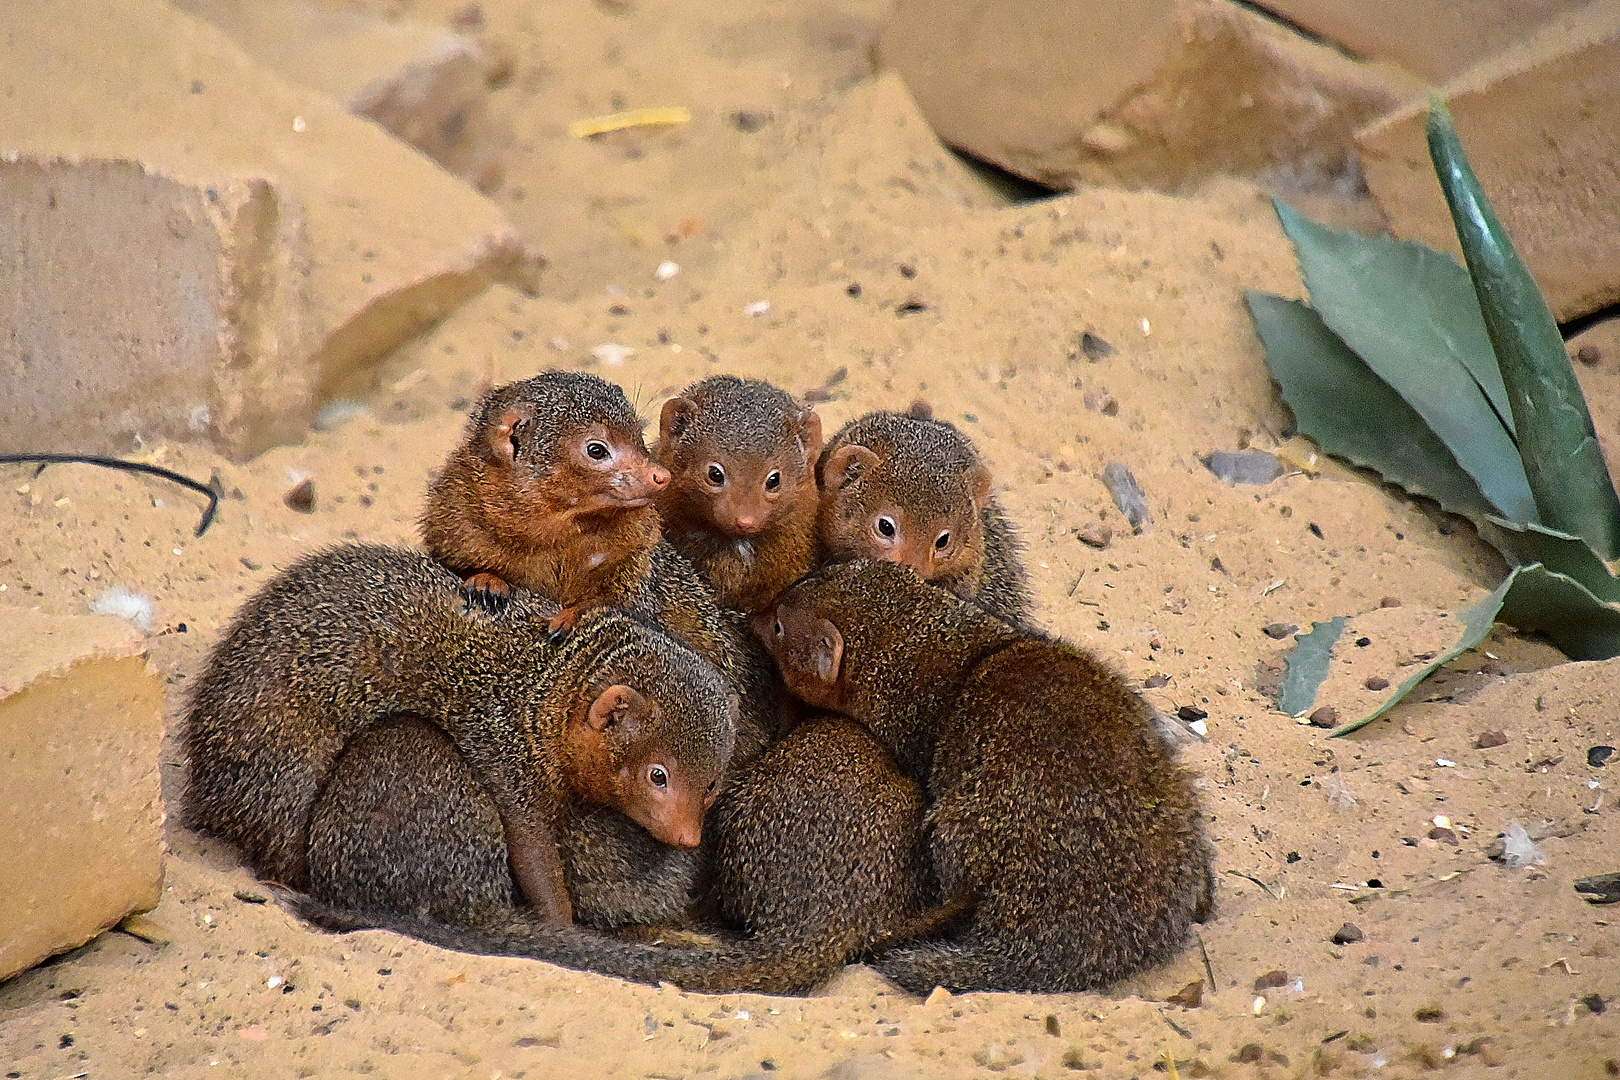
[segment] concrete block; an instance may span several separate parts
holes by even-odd
[[[1258,0],[1257,6],[1358,57],[1392,61],[1431,83],[1440,84],[1497,52],[1527,39],[1554,17],[1582,8],[1587,0],[1473,0],[1462,6],[1455,0],[1358,0],[1354,4],[1338,0]]]
[[[143,638],[120,619],[97,616],[51,616],[18,608],[0,607],[0,717],[0,946],[0,980],[88,940],[131,913],[152,909],[160,899],[163,881],[163,812],[158,771],[162,730],[162,681],[146,664]]]
[[[1442,88],[1468,158],[1499,215],[1559,321],[1569,320],[1620,301],[1620,75],[1620,3],[1604,2],[1547,24],[1534,38],[1479,65]],[[1453,226],[1429,158],[1425,139],[1426,103],[1416,103],[1358,132],[1367,182],[1396,234],[1461,256]]]
[[[206,438],[235,457],[302,436],[313,390],[307,369],[308,247],[298,216],[286,212],[276,186],[260,178],[231,178],[206,184],[186,183],[150,173],[138,162],[97,159],[73,161],[13,154],[0,164],[0,366],[7,376],[8,422],[0,428],[0,452],[128,453],[144,442]]]
[[[1228,0],[899,0],[880,40],[880,62],[899,71],[940,138],[961,150],[1054,188],[1072,188],[1082,183],[1179,190],[1217,173],[1282,179],[1294,186],[1322,189],[1355,184],[1351,136],[1356,127],[1394,107],[1421,89],[1414,78],[1390,66],[1357,62]]]
[[[315,91],[292,84],[253,61],[222,32],[158,0],[42,0],[27,4],[0,4],[0,71],[5,71],[4,125],[0,125],[0,160],[138,162],[143,173],[200,191],[257,187],[263,196],[243,203],[274,214],[253,233],[278,242],[206,277],[237,282],[242,294],[235,306],[207,310],[197,289],[195,335],[209,319],[222,319],[254,359],[233,370],[245,417],[287,409],[279,428],[231,430],[229,418],[211,415],[209,436],[233,458],[253,455],[312,418],[328,392],[495,280],[533,291],[541,263],[494,204],[407,146]],[[252,320],[282,301],[259,293],[279,288],[300,314],[254,324]],[[0,370],[16,371],[22,363],[19,347],[0,335]],[[67,392],[87,357],[53,373]],[[63,428],[83,412],[69,391]],[[301,232],[308,242],[303,256],[282,241]],[[63,338],[86,335],[63,318],[56,325]],[[282,404],[285,390],[306,387],[302,401]],[[48,310],[53,298],[35,298],[36,310]]]
[[[387,21],[362,10],[327,10],[296,1],[244,4],[237,0],[179,0],[176,6],[224,30],[254,58],[294,82],[324,92],[355,115],[371,119],[484,192],[498,187],[504,171],[504,157],[512,139],[510,129],[489,108],[491,59],[478,41],[423,23],[406,20]]]

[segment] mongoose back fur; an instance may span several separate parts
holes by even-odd
[[[927,843],[944,902],[961,904],[973,913],[965,928],[947,940],[897,947],[876,958],[874,966],[907,989],[1070,991],[1099,988],[1169,956],[1210,908],[1212,877],[1193,787],[1150,727],[1148,709],[1120,678],[1090,655],[1066,643],[1022,632],[887,562],[859,561],[825,568],[787,591],[771,616],[756,620],[792,689],[808,702],[861,720],[925,789]]]
[[[696,848],[704,812],[713,800],[738,737],[737,697],[723,675],[691,650],[613,608],[594,611],[562,645],[550,642],[545,609],[520,603],[499,621],[464,611],[456,578],[422,553],[356,544],[306,556],[245,604],[207,662],[190,699],[185,740],[191,766],[186,806],[189,824],[237,844],[258,873],[299,889],[309,886],[309,826],[315,799],[350,741],[375,723],[407,713],[431,722],[443,732],[490,797],[501,821],[506,854],[524,897],[547,919],[567,921],[570,906],[557,847],[558,831],[578,804],[614,806],[668,844]]]
[[[393,828],[394,846],[365,844],[367,863],[344,871],[347,888],[298,905],[301,915],[337,931],[379,926],[464,952],[525,956],[644,982],[672,981],[691,991],[791,993],[808,990],[857,953],[933,929],[928,912],[937,895],[922,841],[923,794],[865,729],[844,717],[824,716],[807,720],[769,750],[717,809],[714,889],[723,912],[752,936],[707,947],[662,948],[545,924],[525,912],[511,911],[505,925],[492,925],[487,913],[500,907],[505,879],[491,853],[499,838],[487,811],[457,805],[454,813],[432,814],[430,828]],[[406,890],[367,889],[360,883],[387,878],[396,866],[414,867]],[[333,818],[363,829],[371,802],[355,798]],[[457,804],[468,786],[459,782],[431,802]],[[430,897],[428,903],[400,904],[400,897]],[[439,851],[458,854],[456,860],[424,858]],[[421,761],[396,763],[423,772]]]

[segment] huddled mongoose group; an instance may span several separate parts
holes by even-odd
[[[1085,652],[1031,629],[1018,542],[972,442],[923,406],[851,420],[824,444],[819,416],[790,395],[761,381],[714,375],[664,404],[654,451],[622,390],[589,374],[552,372],[487,392],[430,491],[421,526],[427,554],[362,544],[337,547],[301,559],[243,606],[195,683],[186,724],[188,823],[236,844],[258,874],[302,893],[293,906],[332,930],[383,926],[464,951],[519,955],[692,990],[802,992],[860,956],[907,989],[1072,990],[1099,987],[1169,956],[1210,908],[1213,876],[1190,783],[1151,728],[1149,710],[1119,677]],[[657,928],[707,930],[709,941],[659,944]]]

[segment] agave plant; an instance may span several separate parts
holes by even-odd
[[[1555,320],[1474,177],[1444,104],[1432,101],[1427,124],[1428,146],[1464,252],[1466,267],[1424,245],[1337,231],[1311,222],[1278,200],[1275,210],[1298,255],[1311,304],[1253,291],[1245,295],[1271,372],[1303,432],[1329,453],[1380,473],[1384,479],[1472,520],[1513,567],[1504,582],[1460,615],[1461,634],[1452,646],[1400,684],[1378,709],[1333,731],[1341,736],[1380,717],[1435,668],[1482,641],[1495,620],[1542,633],[1573,659],[1620,656],[1620,584],[1605,563],[1620,556],[1620,505]],[[1297,716],[1311,708],[1343,619],[1319,624],[1295,646],[1279,707]]]

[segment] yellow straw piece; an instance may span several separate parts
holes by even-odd
[[[691,120],[691,112],[683,107],[652,107],[625,111],[579,120],[569,126],[569,136],[576,138],[585,138],[612,131],[635,127],[683,124]]]

